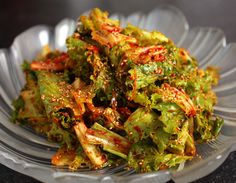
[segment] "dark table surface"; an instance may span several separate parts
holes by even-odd
[[[100,1],[90,0],[39,0],[35,1],[31,0],[0,0],[0,47],[9,47],[11,44],[15,36],[30,27],[39,24],[47,24],[53,26],[63,18],[68,17],[76,19],[81,13],[94,7],[99,7],[112,13],[116,12],[120,12],[126,15],[136,11],[148,12],[160,4],[165,3],[175,6],[181,10],[185,15],[191,27],[198,26],[208,26],[221,28],[225,33],[227,42],[236,42],[236,0],[204,0],[200,1],[192,0],[109,0],[105,1],[101,0]],[[222,165],[211,174],[196,181],[198,183],[216,182],[229,183],[236,182],[236,152],[230,153],[230,155]],[[0,167],[0,182],[3,183],[9,182],[24,183],[38,183],[38,181],[9,169],[1,164]]]

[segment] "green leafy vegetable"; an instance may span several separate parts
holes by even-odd
[[[59,166],[67,166],[73,170],[86,166],[97,169],[110,165],[127,162],[129,166],[139,172],[147,172],[176,167],[187,160],[191,160],[196,154],[196,143],[210,140],[217,137],[223,124],[223,120],[213,114],[217,98],[211,87],[217,84],[219,79],[218,68],[209,67],[205,70],[199,69],[197,60],[182,48],[178,48],[169,38],[157,31],[148,32],[130,24],[123,28],[119,26],[119,21],[108,18],[108,13],[96,8],[87,16],[80,16],[76,31],[66,39],[67,52],[51,51],[47,46],[43,48],[42,53],[30,63],[25,61],[22,68],[26,76],[26,83],[19,96],[13,103],[15,109],[12,116],[14,122],[31,126],[38,132],[47,136],[49,140],[60,144],[58,151],[52,158],[52,164]]]
[[[128,151],[130,146],[130,142],[125,138],[105,128],[97,123],[94,123],[94,124],[91,129],[87,130],[86,132],[86,136],[88,140],[88,142],[96,144],[100,144],[103,146],[103,150],[107,151],[111,153],[121,157],[125,159],[127,158]]]
[[[130,140],[133,142],[137,142],[143,139],[144,139],[148,138],[151,132],[155,130],[159,125],[160,127],[160,123],[158,119],[158,115],[155,112],[147,110],[148,109],[143,108],[139,108],[134,112],[133,112],[127,120],[124,125],[124,127],[128,135]]]

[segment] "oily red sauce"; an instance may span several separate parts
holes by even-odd
[[[166,96],[164,96],[165,99],[170,100],[177,103],[178,104],[180,104],[184,106],[183,110],[185,111],[188,116],[195,116],[196,114],[196,110],[194,105],[192,101],[188,95],[186,94],[184,90],[178,90],[177,88],[173,87],[166,83],[164,83],[163,86],[164,86],[163,89],[166,94]]]
[[[140,49],[140,52],[136,54],[132,55],[131,56],[132,61],[137,64],[145,64],[151,61],[154,62],[163,62],[165,60],[165,56],[166,50],[163,45],[157,45],[155,46],[141,47],[137,47],[137,49]],[[134,46],[133,46],[134,48],[136,47]]]
[[[103,110],[104,112],[103,108],[97,107],[96,107],[91,103],[86,103],[87,106],[89,110],[93,113],[94,117],[97,117],[103,114]]]
[[[111,33],[115,33],[118,32],[118,33],[122,31],[122,28],[120,27],[115,26],[106,24],[102,24],[102,29],[107,31]]]
[[[66,64],[65,66],[65,61],[69,58],[68,54],[64,53],[61,54],[61,55],[53,59],[48,59],[45,61],[33,61],[30,66],[32,70],[48,70],[57,71],[61,71],[67,68]]]
[[[64,62],[65,60],[69,58],[69,55],[66,53],[60,53],[62,54],[54,59],[53,58],[53,62],[58,63]],[[50,59],[49,60],[50,62]]]
[[[120,145],[121,145],[122,142],[121,141],[119,138],[114,137],[113,140],[115,144]]]
[[[162,68],[157,68],[155,71],[156,74],[162,74],[163,72]]]
[[[87,129],[86,133],[90,135],[96,136],[96,134],[103,136],[103,135],[107,134],[107,132],[99,130]]]
[[[113,140],[114,144],[118,147],[119,147],[119,148],[123,153],[127,154],[129,151],[130,147],[130,143],[127,141],[125,142],[120,139],[116,137],[114,137]]]
[[[132,113],[128,107],[119,107],[121,108],[117,108],[117,111],[126,118],[124,119],[127,119],[131,114]]]
[[[70,150],[63,148],[61,149],[59,149],[56,154],[52,157],[51,162],[52,164],[57,165],[67,165],[73,161],[76,155],[75,150]]]
[[[93,45],[90,45],[86,48],[89,50],[95,52],[93,53],[98,53],[99,52],[99,48]]]

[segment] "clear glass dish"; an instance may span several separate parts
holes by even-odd
[[[33,131],[28,128],[15,125],[10,122],[10,114],[12,110],[11,101],[17,97],[25,82],[24,77],[20,66],[24,59],[31,61],[44,45],[48,44],[54,49],[65,50],[65,38],[75,30],[75,21],[68,19],[64,19],[54,28],[43,25],[34,26],[16,37],[12,45],[9,49],[0,49],[0,136],[0,163],[14,170],[33,177],[41,181],[49,183],[73,182],[136,182],[165,182],[171,179],[177,182],[189,182],[200,178],[208,174],[220,166],[229,154],[236,149],[236,64],[235,60],[236,54],[236,43],[226,44],[226,40],[223,32],[217,28],[205,27],[201,27],[189,28],[188,23],[182,13],[178,9],[165,5],[158,7],[146,15],[139,12],[134,13],[127,17],[118,14],[110,15],[115,19],[120,19],[122,24],[131,23],[145,29],[152,30],[156,29],[162,32],[172,39],[178,46],[186,48],[189,52],[199,60],[200,67],[204,68],[211,64],[220,68],[221,79],[218,86],[214,88],[218,98],[218,103],[215,107],[215,113],[225,119],[225,123],[219,136],[216,140],[203,144],[197,146],[197,151],[199,156],[192,161],[186,163],[183,169],[179,169],[179,171],[165,170],[151,173],[137,174],[132,170],[128,171],[124,169],[125,165],[117,167],[110,167],[95,171],[91,171],[87,169],[81,169],[76,172],[72,172],[66,169],[56,168],[50,164],[50,158],[55,152],[58,146],[49,142],[43,137],[36,135]]]

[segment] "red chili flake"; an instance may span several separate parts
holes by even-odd
[[[160,45],[154,45],[156,46],[140,47],[135,48],[140,50],[139,51],[138,56],[136,52],[135,54],[134,52],[133,56],[131,52],[131,59],[137,64],[145,64],[150,61],[159,62],[163,62],[165,59],[165,54],[167,51],[164,46]]]
[[[45,61],[33,61],[30,66],[31,66],[32,71],[33,70],[46,70],[59,71],[64,70],[67,66],[65,64],[66,60],[69,58],[68,54],[63,52],[64,53],[62,53],[57,57],[53,59],[48,59]]]
[[[94,135],[95,133],[95,131],[91,129],[87,129],[86,132],[86,133],[90,135]]]
[[[117,111],[127,119],[131,114],[132,112],[128,109],[130,108],[124,107],[119,107],[121,108],[117,108]]]
[[[139,126],[135,126],[133,127],[139,134],[139,136],[142,136],[142,132]]]
[[[92,113],[95,118],[101,115],[102,115],[102,114],[104,110],[102,108],[96,107],[91,103],[87,103],[86,102],[87,106]]]
[[[69,59],[69,55],[66,53],[61,53],[61,55],[60,56],[55,58],[52,62],[57,63],[59,63],[64,62],[68,57]]]
[[[195,108],[192,108],[189,112],[189,114],[187,115],[191,116],[191,117],[196,115],[196,111]]]
[[[155,71],[156,74],[162,74],[162,68],[157,68]]]
[[[102,135],[106,135],[104,134],[108,133],[100,130],[96,130],[98,134]]]
[[[102,154],[101,159],[101,161],[105,162],[106,160],[107,159],[105,154]]]
[[[87,49],[94,52],[94,53],[98,53],[99,52],[99,48],[93,45],[89,45],[91,46],[87,46]]]
[[[115,137],[113,140],[116,145],[121,145],[121,140],[120,139]]]

